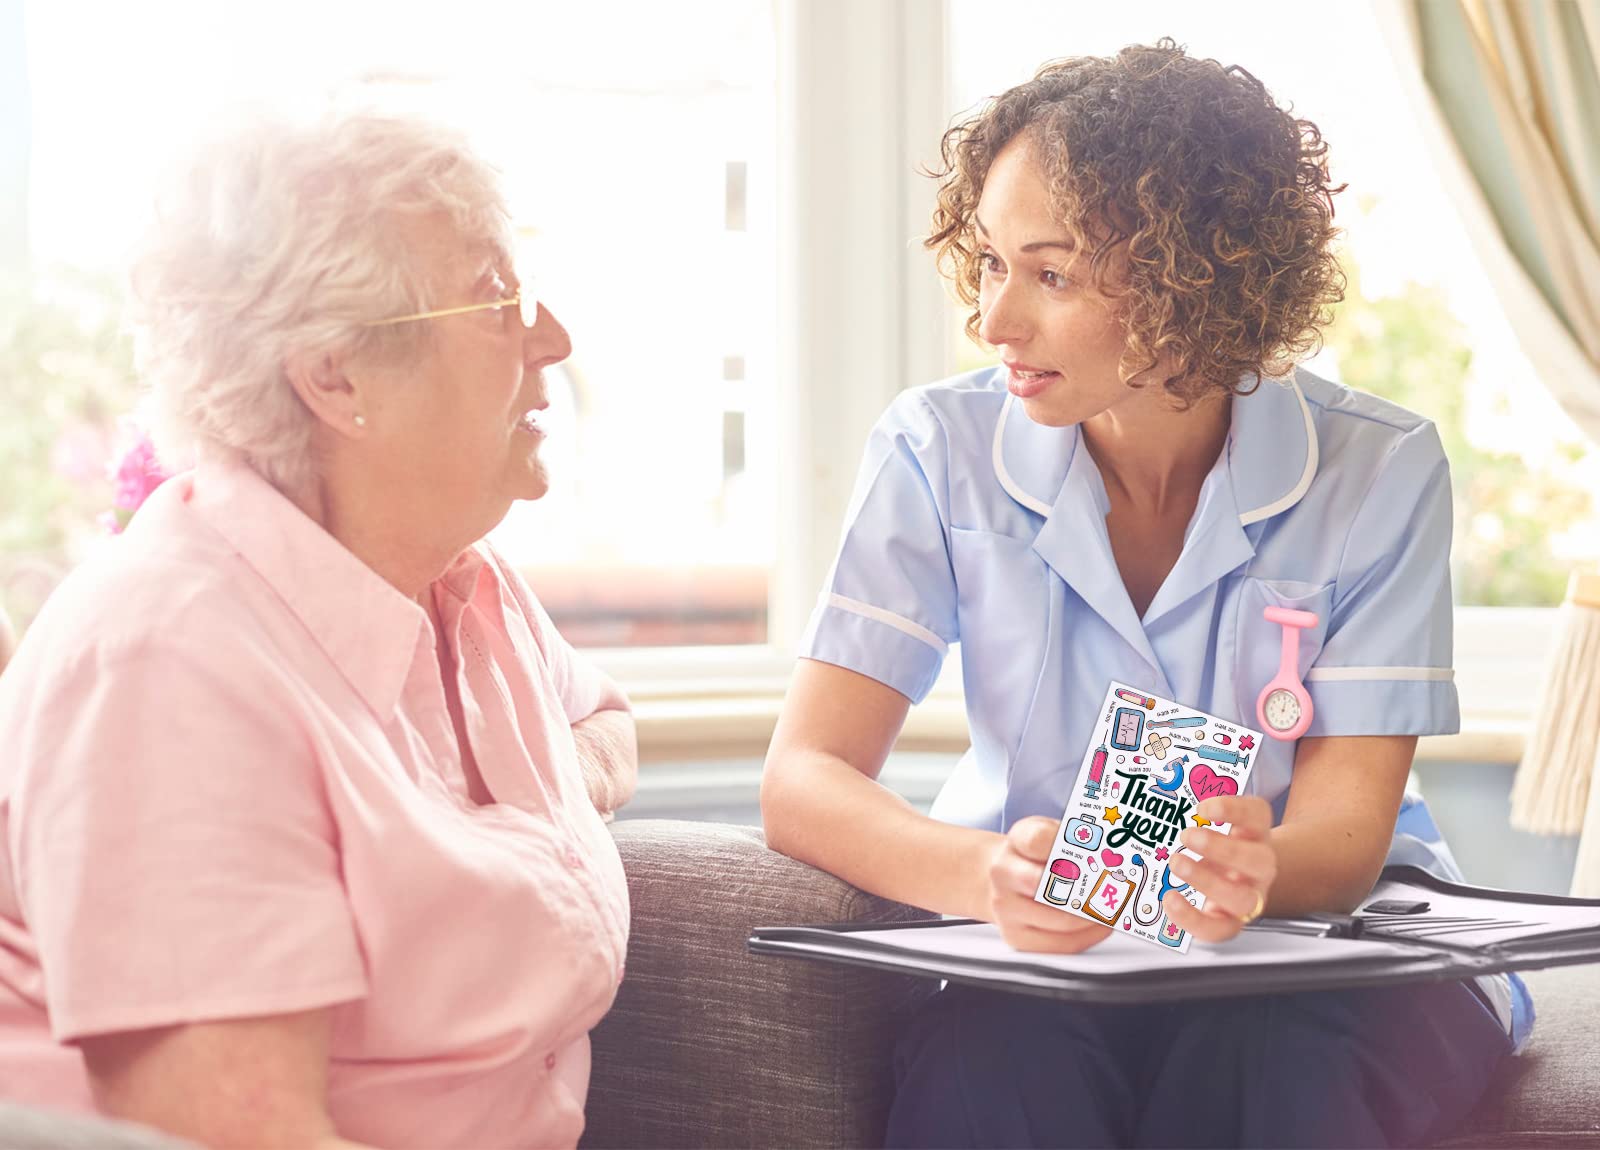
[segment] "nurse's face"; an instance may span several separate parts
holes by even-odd
[[[979,336],[998,351],[1009,371],[1008,386],[1035,422],[1055,427],[1081,423],[1127,402],[1149,403],[1161,393],[1159,388],[1132,389],[1117,376],[1127,334],[1113,301],[1089,286],[1086,255],[1081,261],[1071,239],[1054,215],[1048,188],[1025,140],[1018,138],[1006,147],[990,166],[976,213],[977,236],[983,266],[979,300]]]

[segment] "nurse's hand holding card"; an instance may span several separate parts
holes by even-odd
[[[1034,896],[1038,902],[1102,926],[1185,954],[1193,936],[1213,943],[1233,936],[1264,910],[1266,893],[1276,872],[1275,853],[1268,838],[1273,818],[1265,800],[1243,796],[1261,733],[1112,682]]]

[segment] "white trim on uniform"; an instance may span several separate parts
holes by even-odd
[[[1022,489],[1009,474],[1004,462],[1003,451],[1004,434],[1008,421],[1008,416],[1015,398],[1008,390],[997,424],[992,447],[992,463],[995,474],[1003,489],[1019,504],[1047,518],[1051,515],[1052,506],[1035,498]]]
[[[1420,667],[1330,667],[1311,669],[1305,676],[1305,681],[1345,682],[1350,681],[1454,681],[1454,668]]]
[[[821,605],[834,607],[879,622],[896,629],[930,646],[943,655],[948,652],[948,644],[935,633],[919,624],[881,608],[833,593],[824,593],[820,598]]]
[[[1301,477],[1293,489],[1276,501],[1251,511],[1241,513],[1239,517],[1242,527],[1273,516],[1293,506],[1305,495],[1314,479],[1319,463],[1319,446],[1313,418],[1299,383],[1291,377],[1288,382],[1300,405],[1305,427],[1307,447],[1306,462]]]

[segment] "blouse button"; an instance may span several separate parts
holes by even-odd
[[[547,1070],[553,1070],[556,1064],[556,1056],[553,1052],[547,1054],[544,1064]]]
[[[581,864],[581,860],[576,850],[569,845],[566,849],[565,855],[567,863],[574,868],[578,868]]]

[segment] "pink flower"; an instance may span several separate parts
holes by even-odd
[[[152,492],[170,477],[157,460],[154,447],[145,431],[130,424],[133,435],[133,441],[113,468],[111,476],[115,484],[113,503],[114,510],[101,517],[101,522],[112,535],[119,533]]]

